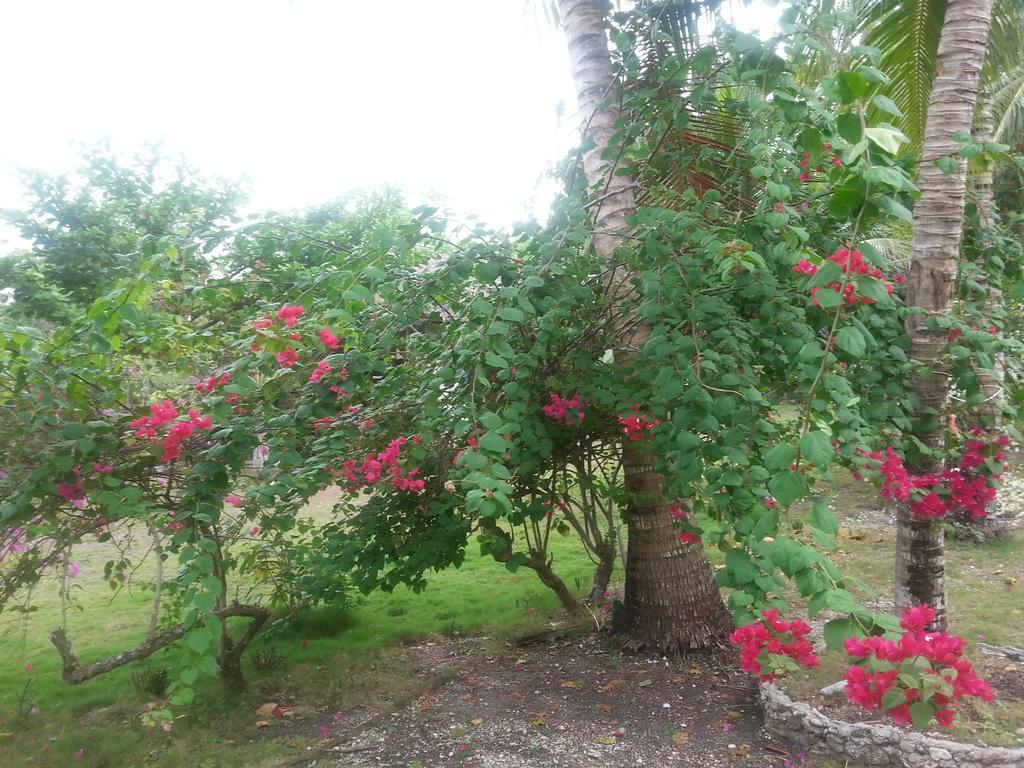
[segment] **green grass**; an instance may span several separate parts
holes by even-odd
[[[0,621],[0,765],[67,766],[213,766],[262,765],[276,757],[289,754],[319,738],[317,724],[330,721],[332,713],[379,702],[406,689],[412,681],[412,663],[401,644],[446,635],[484,632],[495,640],[541,629],[558,611],[558,599],[526,568],[512,574],[489,557],[481,557],[472,545],[463,567],[432,575],[427,589],[417,595],[407,589],[353,598],[353,605],[344,611],[328,608],[317,609],[300,625],[285,628],[266,641],[288,660],[271,672],[255,672],[248,665],[259,640],[247,654],[247,675],[251,689],[239,698],[228,698],[213,681],[200,689],[200,702],[177,719],[170,733],[141,726],[140,717],[152,697],[138,693],[131,683],[131,665],[71,688],[62,682],[58,657],[47,636],[61,621],[55,583],[41,584],[33,601],[38,610],[24,615],[5,613]],[[75,599],[82,609],[69,611],[68,632],[81,663],[90,663],[143,641],[148,620],[149,592],[134,590],[113,594],[103,579],[103,565],[110,551],[97,544],[75,550],[83,569],[75,582]],[[586,593],[594,569],[575,539],[553,538],[554,569],[577,595]],[[262,730],[255,728],[255,709],[269,701],[321,710]],[[174,650],[150,657],[150,664],[175,667]],[[21,708],[38,707],[38,714],[18,714],[19,702],[30,680],[31,684]]]

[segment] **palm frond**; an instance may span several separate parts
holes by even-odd
[[[999,78],[990,88],[990,101],[993,115],[996,125],[993,135],[994,142],[1015,146],[1024,143],[1024,64],[1017,64],[1014,68]]]
[[[936,59],[946,8],[946,0],[855,0],[854,6],[866,44],[876,47],[882,52],[880,69],[890,78],[883,90],[904,112],[900,127],[911,139],[915,147],[919,147],[923,139],[925,120],[927,114]]]
[[[909,269],[912,251],[909,231],[905,237],[892,236],[870,238],[863,241],[865,245],[873,247],[885,260],[887,266],[886,273],[906,273]]]

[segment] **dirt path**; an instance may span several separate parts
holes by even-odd
[[[452,680],[438,691],[415,701],[390,717],[385,725],[365,732],[342,748],[360,752],[321,756],[315,765],[336,768],[437,768],[445,765],[472,768],[552,768],[650,766],[783,766],[787,756],[798,766],[804,763],[796,754],[764,733],[752,678],[737,672],[736,661],[727,655],[674,661],[616,654],[604,636],[592,634],[489,656],[479,639],[409,648],[418,658],[422,675],[452,674]]]

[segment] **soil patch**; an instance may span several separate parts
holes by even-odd
[[[411,647],[423,678],[448,676],[447,685],[414,701],[370,729],[307,764],[337,768],[434,768],[445,765],[477,768],[551,768],[651,766],[783,766],[787,758],[801,766],[804,757],[764,732],[755,681],[740,672],[732,652],[676,660],[619,654],[605,636],[593,633],[529,648],[508,648],[496,653],[480,638]],[[373,717],[370,709],[352,714],[350,721]],[[816,758],[805,765],[825,765]]]

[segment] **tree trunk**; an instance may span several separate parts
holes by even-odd
[[[73,651],[71,643],[63,628],[51,632],[51,641],[61,657],[64,681],[70,685],[78,685],[107,672],[138,660],[144,659],[184,637],[190,627],[180,625],[166,630],[136,647],[113,655],[104,660],[86,665],[81,665]],[[213,612],[212,616],[225,620],[231,617],[246,617],[252,619],[241,639],[236,643],[231,644],[231,657],[227,658],[228,674],[241,677],[240,659],[245,650],[270,616],[269,611],[261,606],[236,604]],[[223,677],[225,659],[218,658],[218,663]],[[230,688],[238,681],[225,679],[225,685]],[[245,685],[242,678],[241,687]]]
[[[603,602],[605,597],[614,568],[616,553],[616,548],[613,527],[609,533],[597,546],[595,552],[598,558],[598,562],[596,567],[588,600],[593,606]]]
[[[927,118],[918,185],[922,194],[914,209],[911,265],[907,304],[923,308],[926,312],[908,317],[907,331],[911,341],[911,357],[924,371],[911,382],[916,398],[915,435],[929,447],[941,452],[944,441],[944,416],[948,407],[949,381],[942,355],[947,342],[947,331],[926,329],[927,319],[952,315],[965,203],[965,164],[953,135],[960,131],[970,132],[991,19],[992,0],[949,0],[945,17]],[[934,629],[946,628],[942,521],[912,518],[910,511],[902,508],[897,513],[896,608],[901,611],[915,604],[929,604],[936,612]],[[959,170],[947,177],[935,164],[939,158],[948,156],[957,159]],[[932,472],[939,468],[935,460],[927,457],[915,471]]]
[[[725,607],[700,543],[683,543],[676,534],[668,505],[664,501],[664,479],[657,471],[654,457],[635,451],[626,451],[624,458],[629,532],[624,602],[616,616],[616,629],[626,647],[674,653],[712,647],[720,641],[731,627],[731,619]]]
[[[562,605],[568,612],[573,613],[579,609],[579,603],[560,577],[551,569],[551,564],[545,553],[536,551],[531,553],[531,557],[527,566],[536,572],[541,581],[557,595]]]
[[[999,224],[993,193],[993,175],[991,165],[987,163],[983,170],[969,173],[968,179],[978,211],[979,227],[978,231],[979,249],[976,259],[976,271],[972,276],[981,290],[972,303],[982,302],[983,328],[988,326],[1002,304],[1001,290],[989,280],[986,264],[989,255],[994,247],[991,238]],[[968,420],[969,426],[991,433],[1000,429],[1005,401],[1005,369],[1003,356],[999,353],[993,357],[993,367],[989,369],[978,369],[977,374],[983,401],[971,409]],[[994,505],[989,505],[985,516],[977,520],[965,510],[955,510],[949,518],[977,539],[998,540],[1007,534],[1007,524],[994,516]],[[993,142],[993,117],[989,89],[983,87],[979,99],[978,111],[979,119],[973,140],[979,144]]]
[[[672,653],[714,646],[729,628],[729,616],[713,578],[710,567],[699,545],[682,546],[673,530],[664,491],[664,480],[656,471],[654,459],[632,444],[623,447],[623,461],[627,498],[628,552],[624,604],[615,620],[615,630],[630,648]],[[579,109],[584,120],[583,140],[593,144],[583,156],[584,173],[594,199],[592,244],[598,256],[613,267],[608,279],[609,292],[621,326],[631,326],[634,319],[624,306],[633,292],[626,268],[616,265],[615,253],[629,233],[626,217],[637,210],[634,196],[635,180],[606,158],[620,114],[616,103],[616,80],[609,52],[603,0],[559,0],[559,10],[567,41]],[[623,342],[616,359],[627,360],[641,349],[651,332],[645,324],[638,324]]]
[[[1005,398],[1005,372],[1001,356],[997,356],[992,371],[979,371],[980,388],[985,400],[972,413],[972,425],[987,430],[997,430],[1001,427],[1003,405]],[[987,164],[983,170],[971,175],[971,181],[980,221],[980,236],[984,245],[989,235],[998,225],[998,217],[993,196],[993,176],[991,165]],[[980,270],[975,279],[985,292],[984,303],[985,320],[990,320],[1002,302],[1000,289],[989,281],[984,263],[985,257],[983,254],[979,261]],[[981,97],[979,127],[975,137],[976,144],[993,142],[993,120],[991,100],[986,88]]]

